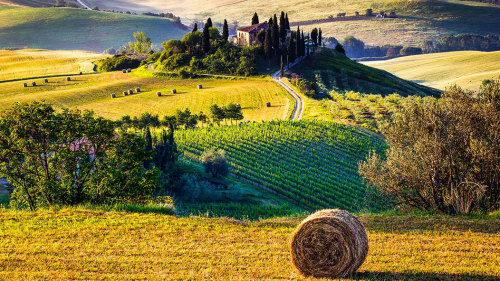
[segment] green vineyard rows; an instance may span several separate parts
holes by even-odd
[[[231,167],[231,172],[238,176],[289,198],[310,209],[341,208],[348,210],[356,210],[356,205],[364,196],[365,185],[358,173],[358,162],[366,157],[370,149],[381,153],[386,147],[384,141],[375,135],[338,123],[306,120],[297,122],[289,121],[277,121],[261,123],[251,123],[234,126],[211,127],[192,130],[177,130],[175,137],[180,151],[188,158],[200,159],[202,152],[210,148],[220,148],[226,151]]]

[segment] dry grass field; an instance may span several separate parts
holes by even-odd
[[[64,209],[59,211],[20,212],[0,210],[0,280],[38,280],[42,279],[63,280],[87,279],[98,280],[268,280],[290,280],[299,277],[291,265],[288,249],[289,236],[300,220],[295,218],[254,221],[240,221],[232,219],[210,219],[198,217],[182,218],[167,215],[93,211]],[[343,280],[498,280],[500,276],[500,221],[496,219],[474,219],[433,216],[429,217],[405,216],[362,215],[361,219],[367,228],[369,236],[369,253],[367,259],[356,275]]]
[[[483,80],[488,79],[498,79],[500,76],[500,51],[493,52],[461,51],[459,52],[451,52],[402,57],[383,61],[375,61],[363,62],[364,64],[384,70],[404,79],[411,80],[420,84],[444,90],[448,86],[455,84],[467,89],[474,90],[478,90]]]

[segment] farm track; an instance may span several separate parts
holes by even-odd
[[[291,120],[293,120],[297,121],[301,119],[303,114],[304,108],[304,101],[302,97],[291,87],[287,84],[285,82],[281,81],[280,72],[281,71],[278,71],[272,75],[272,79],[285,89],[295,100],[296,102],[295,108],[292,115]],[[290,66],[292,67],[296,64],[300,62],[300,60]]]

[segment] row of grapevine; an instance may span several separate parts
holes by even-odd
[[[387,147],[382,139],[372,134],[339,123],[307,120],[298,122],[288,121],[279,121],[243,124],[234,126],[211,127],[192,130],[180,130],[176,132],[175,138],[181,152],[187,157],[199,159],[204,150],[211,148],[220,148],[226,151],[234,174],[280,193],[294,200],[311,209],[317,209],[338,207],[349,210],[354,210],[358,201],[363,198],[365,187],[357,171],[358,162],[364,158],[370,150],[382,151]]]

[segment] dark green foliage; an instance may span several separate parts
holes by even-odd
[[[206,172],[211,174],[215,178],[224,177],[229,175],[229,165],[226,158],[224,150],[218,149],[209,149],[203,153],[201,157],[201,161],[204,167]]]
[[[361,40],[357,39],[352,36],[347,36],[344,40],[342,44],[345,50],[348,57],[355,58],[362,57],[364,52],[365,45],[364,44]]]
[[[281,42],[285,42],[286,37],[287,33],[286,26],[286,21],[284,12],[283,11],[281,12],[279,28],[280,40]]]
[[[259,18],[257,13],[255,12],[252,18],[252,22],[251,25],[254,25],[259,23]]]
[[[290,25],[289,21],[288,14],[286,14],[285,19],[286,29],[288,30],[292,30],[290,29]]]
[[[97,62],[97,70],[100,72],[106,72],[119,70],[131,68],[135,68],[139,67],[140,63],[141,62],[137,59],[130,58],[124,55],[115,55],[115,56],[104,59]]]
[[[197,31],[198,31],[198,27],[197,23],[195,23],[192,31],[193,33]]]
[[[215,104],[211,106],[210,105],[210,109],[211,117],[214,123],[220,125],[220,121],[221,122],[226,118],[224,110],[216,104]]]
[[[317,93],[315,83],[312,82],[302,78],[292,78],[291,81],[293,85],[297,86],[297,88],[299,88],[301,92],[308,96],[308,97],[315,98],[317,97]]]
[[[430,41],[430,40],[422,42],[422,48],[424,53],[444,52],[451,51],[469,50],[486,51],[495,51],[500,50],[500,40],[498,36],[494,35],[487,35],[487,36],[468,34],[459,34],[457,35],[448,35],[442,38],[437,41]]]
[[[318,45],[321,46],[322,46],[322,38],[323,40],[322,34],[322,30],[323,29],[319,28],[318,35]]]
[[[422,54],[422,49],[417,47],[405,47],[401,49],[400,53],[402,56],[413,55],[417,55]]]
[[[203,30],[202,43],[202,49],[205,54],[209,53],[210,49],[210,27],[207,20],[207,25],[206,23]]]
[[[264,53],[267,59],[269,59],[271,58],[273,54],[272,38],[271,31],[273,29],[269,28],[268,27],[264,41]]]
[[[314,45],[315,46],[319,45],[318,44],[318,30],[319,29],[315,28],[311,31],[311,38]]]
[[[223,26],[222,39],[227,41],[229,37],[229,30],[227,21],[225,18]]]
[[[373,16],[373,10],[371,9],[367,9],[365,15],[369,17]]]
[[[206,24],[205,25],[209,27],[207,28],[212,28],[213,26],[213,24],[211,18],[208,18]]]
[[[291,36],[287,50],[288,58],[287,64],[289,64],[295,61],[296,57],[295,48],[295,43],[294,34]]]
[[[158,169],[164,173],[169,173],[172,168],[177,160],[179,155],[176,144],[174,138],[174,134],[173,130],[162,130],[159,136],[154,138],[152,142],[154,151],[153,156],[153,163]]]
[[[300,34],[300,29],[301,28],[297,27],[297,31],[295,35],[295,57],[298,58],[301,56],[301,50],[302,46]]]
[[[146,143],[142,136],[122,130],[116,135],[114,122],[94,116],[92,112],[65,109],[61,112],[57,112],[48,104],[35,102],[27,104],[14,104],[13,107],[3,112],[0,117],[0,143],[2,147],[0,154],[0,177],[6,178],[14,189],[11,197],[13,206],[35,210],[40,207],[48,207],[56,205],[92,203],[101,203],[116,197],[148,197],[158,186],[158,170],[146,170],[143,165],[152,156],[146,149]]]
[[[274,56],[275,55],[278,53],[280,46],[280,34],[278,22],[276,15],[275,13],[273,21],[273,25],[271,28],[272,44],[274,52]]]

